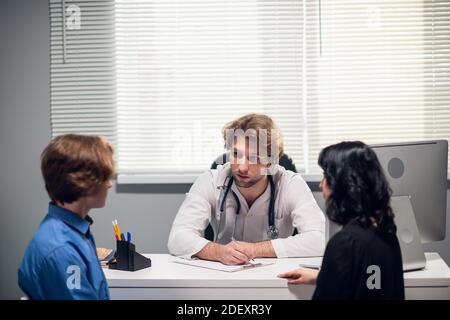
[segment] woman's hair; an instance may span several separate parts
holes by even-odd
[[[93,136],[73,134],[68,134],[55,137],[44,150],[41,156],[41,169],[45,184],[46,189],[52,202],[70,203],[77,200],[81,197],[88,195],[114,176],[114,172],[113,147],[106,139],[98,136]]]
[[[331,192],[326,202],[326,214],[331,221],[344,225],[353,220],[357,220],[365,229],[372,224],[371,218],[376,222],[379,228],[388,232],[396,233],[393,210],[390,206],[390,199],[392,192],[376,154],[369,146],[359,141],[343,142],[324,148],[320,153],[318,163],[322,169],[327,185]]]

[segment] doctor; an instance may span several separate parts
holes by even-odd
[[[283,144],[281,136],[274,122],[270,117],[260,114],[248,114],[227,124],[223,131],[226,147],[230,152],[230,162],[202,174],[194,183],[181,206],[174,221],[168,240],[168,248],[171,254],[189,259],[194,258],[217,261],[230,265],[246,263],[255,257],[294,257],[322,255],[325,247],[325,219],[313,196],[311,191],[301,176],[278,165],[279,156],[283,153]],[[204,231],[210,222],[214,232],[216,241],[212,242],[204,238]],[[298,230],[298,234],[293,236],[294,227]]]

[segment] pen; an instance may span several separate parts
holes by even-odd
[[[234,230],[233,228],[233,232],[231,236],[231,241],[236,241],[234,237]],[[254,259],[249,259],[248,262],[251,263],[249,262],[254,262]]]
[[[114,221],[112,221],[113,227],[115,233],[116,239],[120,238],[120,233],[119,233],[116,225]]]
[[[235,229],[234,227],[233,232],[231,236],[231,241],[236,241],[234,235]],[[248,260],[250,261],[248,262],[253,262],[254,264],[255,260],[253,258]]]
[[[307,268],[316,270],[320,270],[320,266],[312,264],[300,264],[299,266],[302,268]]]
[[[121,240],[124,241],[125,241],[125,237],[123,233],[121,233]]]
[[[127,232],[127,241],[130,242],[131,242],[131,233],[129,232]]]
[[[244,269],[251,268],[259,266],[263,266],[262,265],[261,263],[254,263],[256,264],[251,264],[243,265],[242,268]]]
[[[116,228],[117,226],[117,230],[120,236],[121,232],[121,231],[117,221],[117,218],[115,221]]]

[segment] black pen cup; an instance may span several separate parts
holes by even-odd
[[[126,271],[135,271],[143,269],[151,266],[151,260],[136,252],[135,245],[131,242],[127,241],[117,240],[116,243],[117,248],[116,251],[116,261],[112,263],[109,263],[109,268],[114,269]]]

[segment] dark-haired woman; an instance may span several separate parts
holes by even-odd
[[[326,214],[331,221],[343,226],[342,230],[333,236],[327,244],[320,271],[304,268],[297,269],[278,276],[287,279],[289,284],[317,284],[312,299],[404,299],[404,285],[401,254],[394,221],[394,215],[390,206],[391,191],[378,159],[373,150],[362,142],[343,142],[327,147],[320,152],[318,163],[323,170],[324,176],[320,184],[326,204]]]

